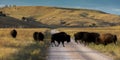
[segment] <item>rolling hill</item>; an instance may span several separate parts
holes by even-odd
[[[63,26],[68,27],[101,27],[112,26],[116,26],[120,25],[120,16],[118,15],[111,14],[104,12],[96,10],[84,9],[67,8],[54,7],[38,6],[16,6],[18,7],[13,7],[1,8],[0,11],[4,12],[7,16],[13,17],[16,18],[11,20],[15,20],[19,22],[22,21],[22,17],[25,17],[29,18],[31,17],[35,19],[35,22],[39,23],[37,24],[39,25],[40,22],[40,25],[46,26],[53,27],[62,27],[60,26],[65,27]],[[29,23],[29,27],[31,25],[34,27],[36,24],[32,22],[33,23],[24,22],[20,24],[24,24],[24,23],[28,25]],[[10,21],[12,21],[7,18],[4,20],[8,19]],[[8,22],[11,23],[12,23],[12,22]],[[39,26],[39,28],[40,27],[42,26]],[[1,17],[0,19],[1,21]],[[4,25],[4,22],[3,23]]]

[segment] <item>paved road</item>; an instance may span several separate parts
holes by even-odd
[[[48,60],[113,60],[113,58],[107,56],[100,53],[85,46],[81,44],[76,44],[72,39],[72,42],[70,43],[65,43],[65,46],[67,47],[62,47],[62,45],[61,45],[58,47],[49,47],[49,53],[47,59]]]

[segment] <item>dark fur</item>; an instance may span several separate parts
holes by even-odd
[[[35,41],[43,41],[44,37],[44,34],[40,32],[34,32],[33,35],[33,37]]]
[[[91,32],[77,32],[75,35],[74,33],[75,41],[77,44],[79,40],[81,42],[87,44],[92,43],[90,42],[96,43],[98,36],[99,38],[99,33]]]
[[[38,41],[38,32],[34,32],[33,35],[34,40],[37,41]]]
[[[84,39],[87,33],[88,35],[88,32],[87,32],[78,32],[74,34],[74,38],[76,39],[74,39],[77,44],[79,40],[79,42],[84,42],[83,38]]]
[[[39,41],[43,41],[44,37],[44,34],[40,32],[38,34],[38,39]]]
[[[51,39],[51,43],[54,43],[56,46],[55,41],[59,42],[58,43],[57,47],[58,46],[60,45],[61,42],[64,48],[65,47],[64,43],[65,41],[70,42],[70,35],[68,35],[64,32],[59,32],[61,33],[56,33],[52,35]]]
[[[11,31],[11,36],[14,38],[16,38],[17,34],[17,31],[15,29]]]

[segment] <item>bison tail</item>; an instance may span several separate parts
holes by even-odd
[[[117,37],[118,36],[114,35],[114,44],[117,44]]]

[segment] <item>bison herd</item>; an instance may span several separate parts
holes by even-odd
[[[43,33],[41,32],[34,32],[33,35],[33,37],[35,41],[43,41],[44,37]]]
[[[77,41],[84,43],[85,43],[85,45],[90,43],[101,44],[106,45],[113,42],[116,44],[117,40],[117,36],[110,33],[101,34],[93,32],[78,32],[74,34],[76,44],[77,43],[79,42]]]
[[[90,32],[78,32],[74,34],[74,39],[76,43],[85,43],[83,44],[88,45],[90,43],[94,43],[98,45],[98,44],[102,44],[106,46],[107,44],[112,43],[116,44],[117,42],[117,36],[113,34],[109,33],[101,34],[102,33]],[[71,36],[64,32],[56,32],[58,33],[51,34],[51,42],[52,46],[55,45],[55,46],[59,46],[60,44],[61,42],[64,48],[65,47],[64,42],[68,42],[67,43],[71,42]],[[36,41],[43,41],[45,37],[45,35],[41,32],[34,32],[33,35],[33,39]],[[16,38],[17,34],[17,32],[15,29],[11,31],[11,36],[14,38]],[[57,43],[58,44],[55,43],[56,41]]]

